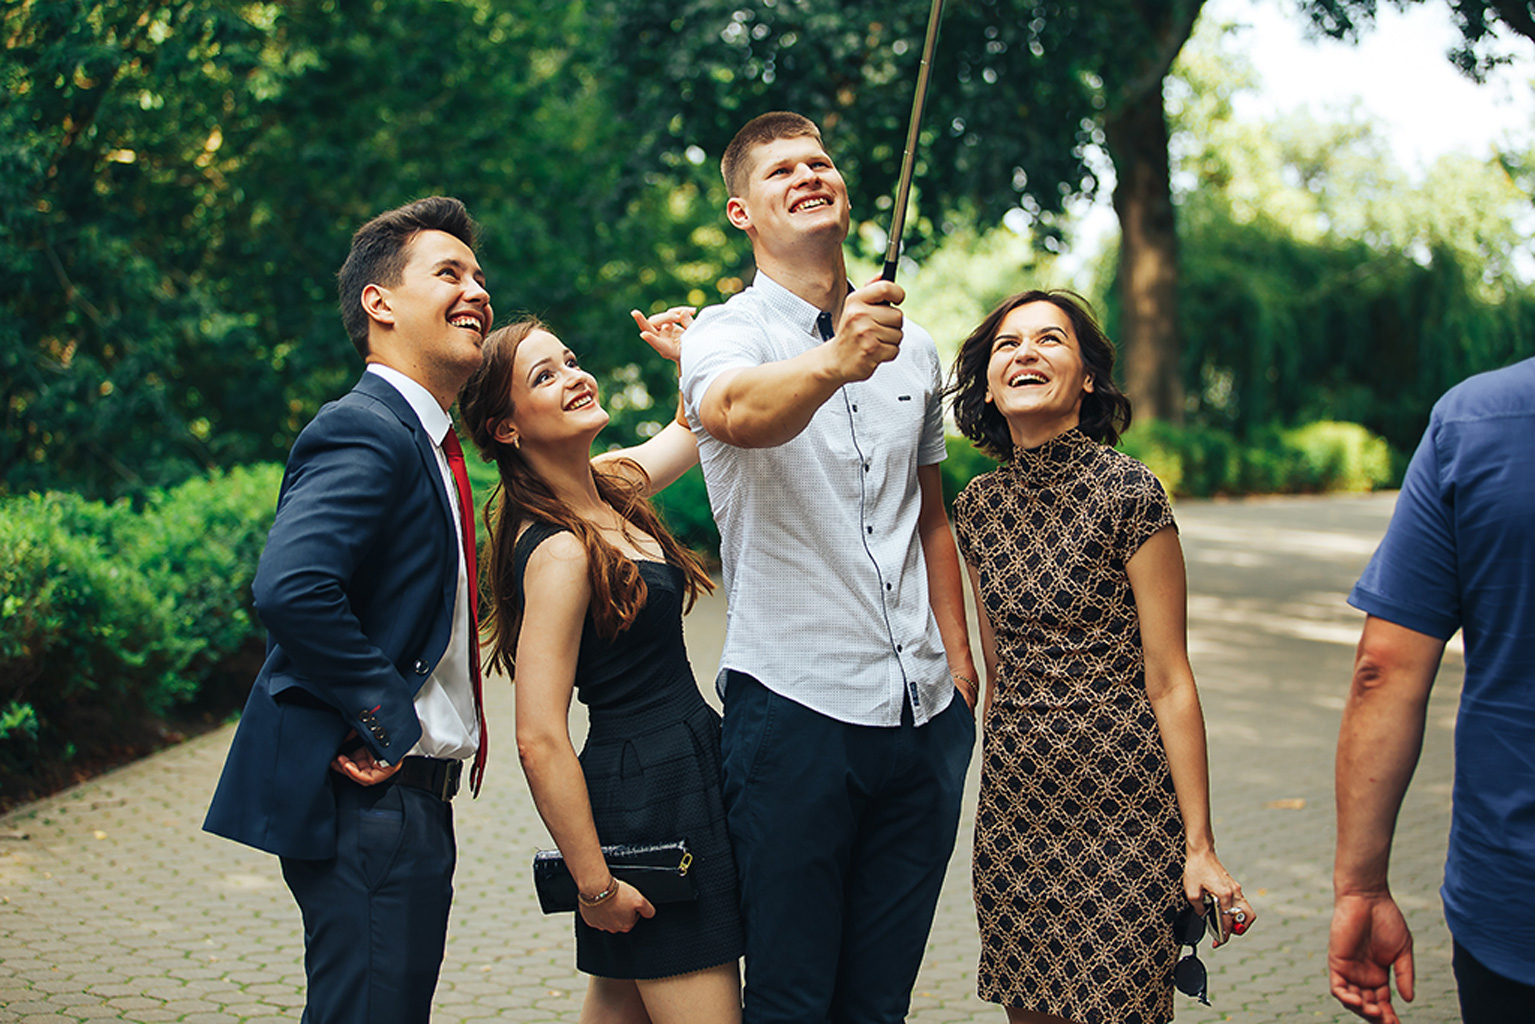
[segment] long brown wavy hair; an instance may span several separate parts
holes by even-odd
[[[521,524],[540,521],[571,532],[586,550],[591,595],[588,612],[599,636],[610,640],[632,623],[647,600],[647,587],[634,562],[605,540],[595,526],[572,511],[530,467],[518,449],[493,437],[497,424],[513,414],[511,388],[515,355],[521,343],[535,330],[549,331],[540,320],[528,316],[496,330],[484,340],[482,365],[459,392],[460,419],[485,462],[495,462],[501,481],[482,509],[488,537],[488,580],[493,612],[483,620],[482,629],[493,650],[487,665],[512,676],[524,606],[512,557]],[[715,587],[697,558],[673,538],[645,496],[644,469],[632,460],[622,460],[633,477],[592,467],[598,494],[627,521],[659,542],[667,561],[681,568],[685,576],[685,610],[690,610],[700,593]]]

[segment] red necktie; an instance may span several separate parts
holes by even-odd
[[[475,522],[471,491],[460,441],[451,425],[441,445],[447,459],[457,488],[469,598],[471,635],[469,643],[476,715],[480,726],[480,736],[470,775],[471,791],[477,797],[482,779],[488,744],[486,719],[483,710],[483,705],[478,626],[478,592],[476,562]]]

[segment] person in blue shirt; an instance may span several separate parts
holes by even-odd
[[[1344,1006],[1367,1020],[1397,1024],[1391,1000],[1391,977],[1404,1001],[1414,998],[1412,936],[1388,886],[1388,863],[1396,816],[1421,749],[1428,698],[1446,642],[1459,628],[1464,633],[1465,675],[1455,730],[1453,810],[1442,898],[1454,945],[1454,968],[1465,1023],[1526,1020],[1535,1001],[1535,358],[1456,385],[1440,400],[1407,472],[1389,530],[1348,601],[1367,613],[1338,742],[1336,777],[1338,835],[1334,877],[1335,903],[1329,946],[1330,991]]]

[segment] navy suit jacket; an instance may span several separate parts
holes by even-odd
[[[353,728],[378,758],[397,763],[422,736],[413,701],[448,646],[458,575],[453,513],[431,441],[407,401],[385,379],[367,372],[350,393],[322,408],[297,439],[288,459],[274,522],[253,585],[256,607],[269,633],[267,655],[250,693],[204,826],[205,830],[286,857],[323,860],[336,854],[337,814],[329,764]]]

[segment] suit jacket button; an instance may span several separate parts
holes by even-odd
[[[414,664],[414,670],[417,675],[428,675],[430,668],[425,659],[418,659]]]

